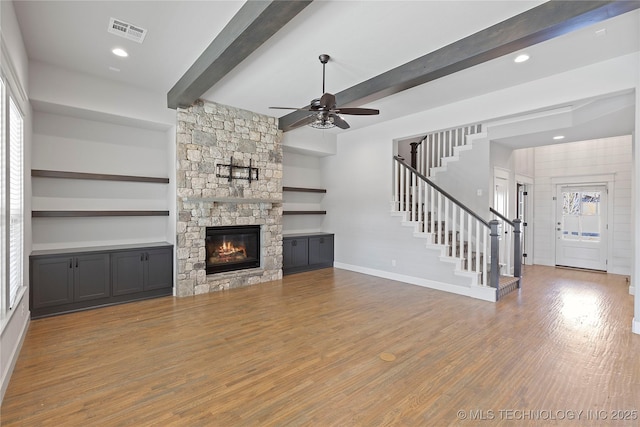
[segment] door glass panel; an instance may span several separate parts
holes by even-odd
[[[582,232],[581,234],[582,240],[597,241],[600,239],[600,192],[584,192],[582,196]]]
[[[563,203],[562,234],[562,240],[587,241],[599,241],[601,236],[600,203],[601,192],[597,191],[587,191],[583,192],[575,191],[562,191]]]

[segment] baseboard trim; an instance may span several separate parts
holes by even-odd
[[[635,286],[631,285],[629,287],[629,294],[635,296]]]
[[[632,322],[632,332],[636,334],[640,335],[640,319],[638,319],[634,318]]]
[[[428,288],[470,297],[476,299],[492,302],[496,302],[496,292],[495,288],[480,286],[473,286],[468,287],[450,284],[409,276],[399,274],[386,271],[342,263],[334,262],[334,268],[342,269],[373,276]]]

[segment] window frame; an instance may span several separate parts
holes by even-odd
[[[25,268],[24,239],[26,226],[24,213],[25,209],[25,132],[25,122],[26,118],[21,99],[16,94],[12,87],[12,81],[6,73],[4,69],[0,69],[0,140],[1,144],[0,153],[0,173],[3,177],[0,181],[0,332],[2,332],[12,316],[16,312],[15,308],[20,305],[28,288],[25,282]],[[20,150],[19,181],[19,222],[20,226],[19,259],[17,270],[19,283],[13,293],[10,280],[11,272],[10,224],[11,218],[10,188],[11,184],[11,155],[10,144],[11,122],[10,118],[12,106],[19,119],[20,123],[19,142]]]

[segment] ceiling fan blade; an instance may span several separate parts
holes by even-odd
[[[320,101],[320,105],[321,107],[325,107],[327,109],[332,109],[335,107],[336,103],[335,95],[334,95],[330,93],[324,93],[321,98]]]
[[[350,128],[350,125],[344,120],[336,114],[332,114],[330,115],[333,119],[333,124],[338,127],[342,129],[346,129]]]
[[[378,109],[360,108],[338,108],[340,109],[336,109],[336,112],[340,114],[357,115],[376,115],[380,114]]]
[[[317,115],[313,114],[312,115],[306,116],[298,120],[290,125],[292,128],[299,126],[304,126],[309,124],[315,121],[316,120],[316,116]]]
[[[305,108],[287,107],[269,107],[267,108],[274,109],[282,109],[293,110],[306,111],[310,111],[309,108]]]

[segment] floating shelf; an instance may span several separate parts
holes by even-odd
[[[112,210],[78,211],[65,211],[59,210],[49,211],[39,210],[37,211],[32,211],[32,217],[38,217],[42,218],[47,217],[51,218],[56,217],[105,217],[128,216],[169,216],[169,210]]]
[[[103,174],[60,171],[31,169],[31,177],[61,178],[66,179],[100,180],[107,181],[118,181],[137,182],[160,183],[169,183],[169,178],[156,177],[136,176],[123,175]]]
[[[296,192],[302,192],[321,193],[325,193],[328,191],[325,189],[310,188],[294,187],[283,187],[283,191]]]
[[[186,197],[181,201],[186,202],[204,202],[223,203],[246,204],[277,204],[282,203],[282,199],[271,199],[249,198],[218,197]]]
[[[324,211],[283,211],[283,215],[325,215],[326,211],[322,210]]]

